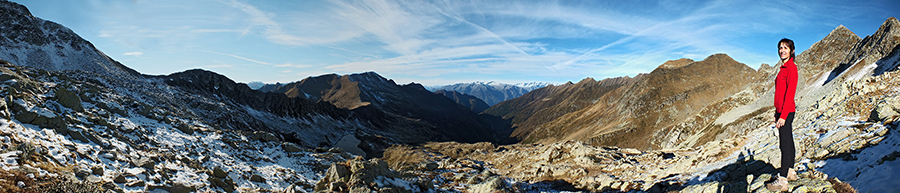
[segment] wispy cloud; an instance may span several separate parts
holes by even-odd
[[[135,52],[127,52],[122,55],[131,56],[133,56],[138,57],[142,55],[143,55],[143,53],[139,51]]]
[[[288,63],[284,64],[274,65],[274,67],[283,67],[300,68],[306,68],[313,67],[313,65],[294,64],[293,64]]]
[[[260,64],[266,65],[270,65],[270,63],[256,60],[240,56],[232,54],[218,52],[203,50],[200,51],[210,53],[228,56],[239,59],[255,63]]]
[[[225,64],[220,64],[216,65],[207,65],[201,67],[203,68],[231,68],[235,67],[233,65]]]

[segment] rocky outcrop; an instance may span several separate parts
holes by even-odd
[[[315,192],[411,192],[426,192],[433,189],[432,181],[429,179],[416,178],[415,176],[394,171],[387,167],[387,163],[379,159],[373,159],[369,160],[351,160],[343,164],[333,163],[325,173],[325,176],[315,185]]]

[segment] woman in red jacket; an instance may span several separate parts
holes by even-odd
[[[792,135],[792,124],[795,113],[795,95],[797,88],[798,75],[797,68],[794,62],[795,54],[794,42],[790,39],[784,38],[778,42],[778,51],[782,64],[776,77],[775,82],[775,92],[774,105],[776,110],[774,119],[775,125],[779,131],[779,142],[781,153],[781,166],[777,179],[766,187],[773,191],[786,191],[788,188],[788,181],[792,181],[797,180],[796,172],[791,168],[794,164],[795,152],[794,141]]]

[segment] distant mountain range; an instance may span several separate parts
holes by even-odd
[[[551,83],[539,82],[508,84],[491,81],[485,82],[476,81],[471,83],[460,83],[449,85],[425,87],[429,90],[435,92],[439,90],[456,91],[463,94],[474,96],[484,101],[487,105],[492,106],[503,101],[509,100],[523,95],[531,91],[548,85],[552,85]]]

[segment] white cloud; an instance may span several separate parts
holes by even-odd
[[[296,64],[286,63],[284,64],[274,65],[274,67],[282,67],[299,68],[306,68],[313,67],[313,65]]]
[[[143,55],[143,53],[139,51],[135,51],[137,52],[129,52],[122,54],[128,56],[133,56],[138,57],[142,55]]]

